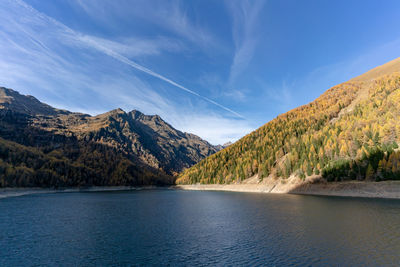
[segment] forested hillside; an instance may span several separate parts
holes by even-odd
[[[5,109],[0,109],[0,187],[52,187],[126,185],[132,186],[137,185],[155,185],[170,184],[174,183],[174,178],[161,170],[151,167],[138,159],[107,145],[91,141],[79,140],[76,136],[56,133],[39,128],[31,125],[32,116]]]
[[[330,89],[313,102],[295,109],[277,117],[260,128],[223,150],[207,158],[191,168],[184,171],[178,179],[176,183],[225,183],[240,182],[257,174],[262,179],[276,177],[286,178],[293,175],[303,178],[313,175],[321,175],[329,181],[337,181],[349,179],[370,180],[400,179],[400,153],[397,149],[400,137],[400,58],[354,79],[334,87]]]
[[[99,186],[111,186],[122,185],[127,186],[150,185],[158,185],[173,184],[173,178],[160,171],[147,166],[142,163],[130,160],[114,150],[106,146],[94,143],[90,144],[78,143],[66,145],[61,148],[49,150],[49,147],[40,147],[40,148],[25,146],[0,138],[0,187],[54,187]]]
[[[183,169],[191,166],[207,156],[215,153],[218,149],[196,135],[185,133],[175,129],[156,115],[146,115],[136,110],[128,112],[118,109],[96,116],[60,110],[43,103],[32,96],[24,96],[13,90],[0,87],[0,187],[32,186],[53,187],[119,185],[148,185],[173,184],[175,179],[174,175]]]

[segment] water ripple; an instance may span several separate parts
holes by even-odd
[[[257,194],[222,192],[193,192],[165,190],[152,191],[47,194],[0,199],[0,266],[130,266],[134,265],[191,266],[359,266],[400,266],[400,200],[393,200]]]

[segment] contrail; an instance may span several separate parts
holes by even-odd
[[[74,39],[78,40],[103,53],[111,57],[136,69],[166,82],[180,89],[198,97],[225,110],[238,117],[244,119],[244,117],[238,113],[229,108],[222,105],[207,97],[201,95],[196,92],[189,89],[160,74],[157,73],[141,65],[140,65],[124,56],[102,45],[89,36],[80,33],[75,31],[64,24],[51,17],[44,14],[40,12],[28,4],[21,0],[16,0],[19,4],[35,12],[39,17],[44,18],[64,29],[68,33],[72,35]]]
[[[238,117],[243,118],[243,116],[236,112],[216,102],[211,99],[201,95],[196,92],[189,89],[163,76],[141,65],[140,65],[133,61],[108,48],[103,46],[88,36],[83,35],[79,37],[81,41],[102,52],[136,69],[146,73],[152,76],[160,79],[168,83],[189,93],[199,97],[233,114]]]

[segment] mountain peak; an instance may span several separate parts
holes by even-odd
[[[223,146],[225,148],[233,144],[231,141],[229,141],[225,143],[221,146]]]
[[[70,112],[63,110],[59,110],[41,102],[36,98],[30,95],[23,95],[16,91],[15,90],[3,87],[0,87],[0,109],[6,109],[15,111],[21,113],[31,115],[48,115],[65,114],[69,114]]]
[[[120,108],[115,108],[117,109],[114,109],[106,113],[117,114],[125,114],[125,111],[124,110]]]
[[[133,110],[129,112],[129,113],[133,119],[137,119],[145,114],[143,114],[143,113],[137,110]]]
[[[10,110],[11,114],[7,112],[0,113],[4,118],[4,125],[0,125],[0,137],[15,140],[24,140],[28,135],[34,147],[50,143],[44,140],[43,134],[50,135],[56,133],[58,138],[74,136],[81,145],[86,146],[95,144],[113,148],[117,154],[126,157],[135,164],[142,164],[156,170],[169,175],[175,174],[216,152],[218,150],[206,141],[194,135],[187,135],[174,128],[166,122],[158,115],[146,115],[137,110],[126,112],[120,108],[95,116],[58,110],[41,102],[32,96],[21,95],[16,90],[0,87],[0,108]],[[19,123],[17,119],[22,114],[29,115],[29,120]],[[22,127],[30,127],[28,132]],[[40,135],[36,135],[36,131],[42,131]],[[21,130],[16,131],[19,126]],[[48,137],[53,141],[53,137]]]

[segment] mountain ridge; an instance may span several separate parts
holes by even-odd
[[[12,172],[13,164],[7,151],[14,151],[19,158],[18,150],[25,151],[20,153],[25,154],[33,149],[37,149],[33,153],[43,160],[42,169],[46,165],[45,161],[50,159],[49,154],[57,152],[68,167],[76,170],[75,165],[90,166],[84,170],[88,173],[94,173],[103,180],[107,180],[106,174],[100,174],[96,168],[96,162],[87,163],[89,157],[95,156],[96,160],[105,164],[104,157],[111,157],[114,161],[114,166],[109,175],[119,182],[111,183],[113,185],[126,185],[119,177],[123,177],[131,169],[132,175],[128,175],[131,183],[135,183],[136,176],[148,176],[156,182],[157,175],[168,183],[173,183],[173,176],[209,155],[214,153],[219,149],[196,135],[179,131],[166,122],[159,115],[146,115],[136,110],[126,112],[119,108],[94,116],[54,108],[30,96],[21,95],[17,91],[3,87],[0,87],[0,136],[5,154],[0,156],[0,173]],[[58,180],[62,179],[67,180],[73,175],[65,174],[62,168],[56,170],[46,167],[48,172],[62,173],[56,175]],[[19,168],[28,176],[36,172],[38,168],[32,165],[28,170],[24,169],[27,162],[18,162]],[[8,182],[0,181],[0,185],[12,184],[11,177]],[[119,166],[120,162],[126,162],[126,166]],[[144,180],[138,184],[147,184]],[[76,150],[76,155],[69,153]],[[7,165],[1,168],[1,163]],[[111,185],[107,181],[105,185]]]
[[[399,115],[400,109],[398,98],[400,83],[400,57],[341,84],[332,87],[311,103],[299,107],[280,115],[275,119],[267,123],[227,148],[211,156],[185,171],[179,176],[177,183],[185,184],[196,183],[240,183],[244,180],[257,175],[261,179],[285,178],[293,175],[304,178],[313,175],[321,175],[329,180],[356,179],[372,179],[379,180],[400,177],[400,166],[397,162],[398,155],[397,150],[400,133],[400,125],[395,118]]]
[[[400,72],[400,57],[386,63],[376,67],[362,74],[351,79],[350,81],[362,81],[366,82],[367,81],[371,81],[385,75],[390,74],[396,72]]]

